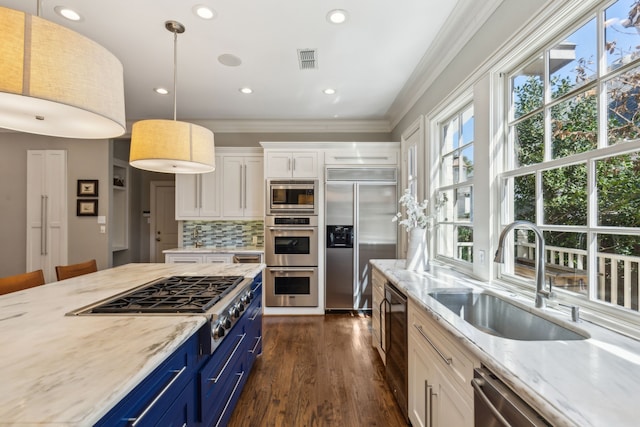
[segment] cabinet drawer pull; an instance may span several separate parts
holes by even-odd
[[[451,365],[452,361],[451,357],[447,358],[436,346],[425,333],[422,328],[422,326],[414,324],[413,326],[415,327],[422,336],[433,348],[438,354],[447,364],[447,365]]]
[[[498,420],[506,426],[510,425],[509,422],[505,419],[500,411],[493,403],[481,388],[486,384],[484,380],[480,378],[474,378],[471,380],[471,384],[475,392],[476,396],[478,396],[489,409],[496,418]]]
[[[255,314],[254,313],[253,317],[249,318],[250,321],[254,321],[260,314],[261,312],[259,308],[257,308]]]
[[[154,399],[144,410],[137,418],[130,420],[130,426],[135,427],[149,412],[153,407],[163,396],[171,387],[177,380],[187,368],[187,366],[183,366],[181,370],[175,370],[169,371],[175,374],[168,384],[166,385]]]
[[[261,341],[262,337],[260,335],[258,338],[257,336],[257,341],[254,347],[248,352],[252,353],[255,353]]]
[[[220,425],[221,420],[224,419],[226,411],[228,410],[230,404],[233,399],[236,392],[243,377],[245,372],[243,370],[242,372],[234,374],[238,376],[238,377],[233,389],[216,424],[216,427]]]
[[[230,356],[226,360],[224,365],[217,376],[213,378],[209,378],[208,381],[216,383],[218,382],[225,371],[227,367],[232,360],[236,352],[242,343],[245,337],[246,337],[246,333],[245,333],[240,336],[240,339],[233,350]]]

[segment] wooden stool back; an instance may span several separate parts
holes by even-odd
[[[42,269],[31,272],[0,278],[0,295],[9,293],[37,286],[43,285],[45,282],[43,271]]]
[[[96,259],[91,260],[86,262],[64,266],[56,266],[56,275],[58,281],[82,275],[91,273],[97,271]]]

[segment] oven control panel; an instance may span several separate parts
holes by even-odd
[[[247,287],[247,289],[240,292],[238,296],[231,302],[214,323],[212,327],[211,332],[213,343],[212,351],[216,347],[220,341],[241,317],[246,309],[254,298],[254,294],[250,287]]]

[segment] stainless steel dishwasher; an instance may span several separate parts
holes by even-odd
[[[387,348],[385,349],[386,357],[386,367],[385,369],[386,379],[396,399],[405,418],[408,420],[408,357],[407,306],[407,297],[391,284],[388,281],[385,285],[385,326],[386,342]]]
[[[552,426],[546,421],[539,414],[485,367],[474,369],[474,377],[471,382],[474,392],[474,427],[519,427],[542,426]]]

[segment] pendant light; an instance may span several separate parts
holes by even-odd
[[[130,154],[130,164],[137,168],[157,172],[184,174],[206,173],[215,170],[214,137],[210,130],[201,126],[176,120],[177,106],[176,90],[177,86],[177,35],[185,31],[185,26],[175,21],[168,21],[164,23],[166,29],[174,34],[174,115],[173,120],[144,120],[134,123],[132,127]]]
[[[119,60],[106,49],[93,41],[65,27],[40,18],[40,0],[38,0],[38,16],[0,6],[0,20],[2,27],[0,34],[0,127],[23,132],[60,137],[91,139],[117,137],[126,131],[124,100],[123,67]]]

